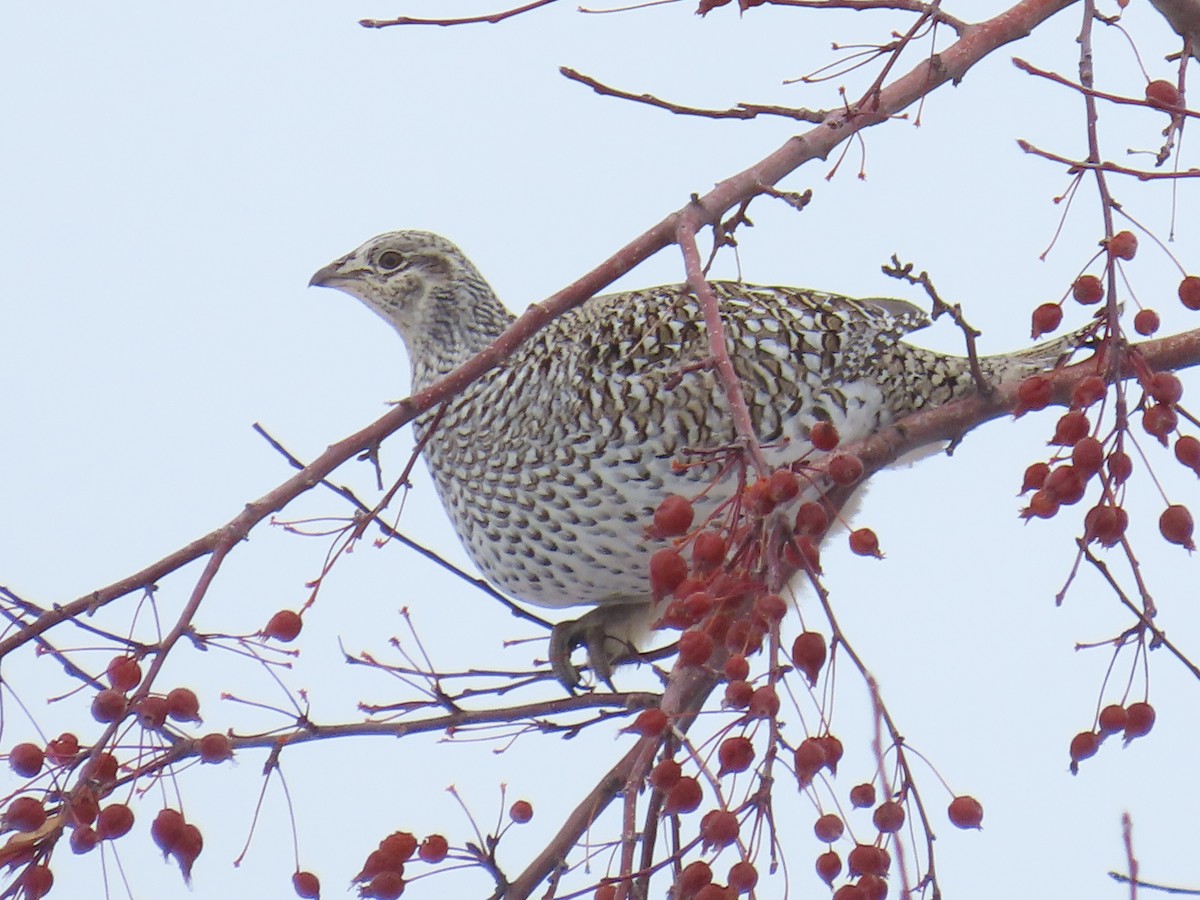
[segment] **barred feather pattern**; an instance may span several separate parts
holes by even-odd
[[[725,393],[711,362],[701,304],[684,284],[598,296],[550,323],[447,405],[422,451],[445,509],[470,556],[491,583],[515,598],[546,607],[635,602],[648,598],[648,557],[664,543],[646,536],[654,508],[668,492],[697,497],[698,520],[735,491],[738,475],[726,463],[737,440]],[[816,421],[830,420],[849,444],[909,413],[938,406],[975,390],[966,359],[913,347],[902,338],[930,322],[920,309],[900,299],[854,299],[816,291],[714,281],[730,357],[741,381],[756,434],[773,466],[793,461],[812,450],[807,436]],[[313,281],[356,295],[398,329],[408,346],[415,390],[427,386],[493,341],[514,319],[457,246],[425,231],[383,234],[317,273]],[[984,375],[999,381],[1031,374],[1053,365],[1065,349],[1060,341],[1013,355],[981,358]],[[414,423],[422,437],[437,414],[435,409]]]

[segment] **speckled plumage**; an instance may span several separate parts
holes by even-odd
[[[696,450],[716,450],[736,442],[725,397],[708,359],[707,336],[699,303],[684,285],[674,285],[596,297],[553,322],[451,402],[423,451],[442,501],[466,549],[490,582],[515,598],[548,607],[639,601],[647,597],[647,559],[660,544],[644,537],[653,510],[666,492],[695,495],[717,475],[720,465],[696,466],[678,475],[671,461],[693,462]],[[834,422],[846,443],[859,439],[911,411],[932,407],[974,390],[966,361],[904,344],[904,335],[929,323],[923,311],[901,300],[857,300],[815,291],[714,281],[735,369],[743,382],[754,427],[772,463],[794,460],[808,451],[807,432],[820,418]],[[410,231],[381,235],[316,273],[312,283],[336,287],[359,298],[397,328],[408,346],[414,390],[425,387],[489,344],[514,319],[455,245],[436,235]],[[1028,374],[1054,363],[1061,346],[980,361],[991,379]],[[734,487],[731,476],[706,496],[709,504],[728,496]],[[433,419],[432,411],[415,423],[420,435]]]

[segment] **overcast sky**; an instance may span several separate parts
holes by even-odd
[[[8,125],[0,145],[0,259],[5,275],[0,366],[0,583],[41,604],[63,603],[130,573],[225,521],[292,472],[250,427],[257,421],[304,460],[376,418],[407,391],[407,362],[395,333],[347,296],[305,287],[313,271],[382,230],[427,227],[458,241],[515,310],[562,287],[687,199],[773,150],[798,128],[785,120],[698,121],[599,96],[556,73],[563,64],[632,91],[715,108],[743,101],[822,107],[838,104],[837,86],[862,87],[862,72],[807,87],[782,85],[837,58],[829,44],[886,40],[908,17],[758,8],[740,19],[731,6],[700,20],[684,2],[618,15],[580,15],[570,2],[496,26],[362,30],[358,17],[481,11],[483,4],[265,2],[13,4],[0,22],[0,88]],[[1113,637],[1131,623],[1094,574],[1084,570],[1062,609],[1053,602],[1071,566],[1081,507],[1060,521],[1021,524],[1016,493],[1026,464],[1044,458],[1054,412],[981,428],[954,454],[878,478],[858,519],[878,531],[887,560],[865,562],[831,546],[825,571],[845,629],[874,670],[908,741],[987,808],[983,834],[961,834],[938,818],[938,868],[947,897],[1128,896],[1104,874],[1124,867],[1119,816],[1130,810],[1144,877],[1194,886],[1196,682],[1161,651],[1151,661],[1151,698],[1160,712],[1154,735],[1122,751],[1112,742],[1073,779],[1066,771],[1069,738],[1089,726],[1110,654],[1073,645]],[[803,213],[759,199],[740,238],[740,272],[748,281],[802,285],[861,296],[923,297],[879,273],[892,252],[932,273],[945,298],[962,303],[990,353],[1027,343],[1029,311],[1061,296],[1102,235],[1092,184],[1085,184],[1049,259],[1038,261],[1058,227],[1063,170],[1017,150],[1019,136],[1063,155],[1083,155],[1082,103],[1069,91],[1036,82],[1010,65],[1013,53],[1069,76],[1077,67],[1078,7],[928,99],[920,117],[873,129],[829,181],[830,162],[811,163],[781,186],[815,193]],[[500,854],[513,873],[628,744],[613,724],[571,742],[533,735],[513,743],[361,740],[298,748],[283,755],[306,868],[318,870],[334,898],[378,839],[396,828],[474,837],[445,787],[453,782],[486,829],[499,809],[499,783],[533,803],[538,815]],[[274,673],[292,691],[306,688],[317,722],[355,721],[357,701],[384,703],[408,696],[397,682],[342,665],[339,646],[396,661],[386,637],[405,631],[396,610],[407,604],[438,667],[525,665],[545,645],[501,642],[540,634],[398,546],[363,547],[339,563],[309,615],[296,667]],[[232,866],[251,825],[264,757],[245,753],[234,766],[188,770],[173,784],[207,839],[191,891],[151,853],[145,831],[161,789],[139,804],[137,832],[117,845],[134,897],[287,896],[292,863],[285,799],[272,783],[246,862]],[[250,633],[279,608],[300,606],[329,543],[263,525],[228,560],[195,624],[203,631]],[[288,725],[288,719],[221,699],[222,692],[287,709],[285,694],[263,669],[229,653],[181,651],[164,678],[199,690],[208,727],[249,733]],[[1134,542],[1168,634],[1200,658],[1195,560],[1156,537],[1162,500],[1141,467],[1130,504]],[[69,686],[50,660],[26,653],[5,661],[0,674],[45,733],[97,734],[84,694],[47,706],[44,698]],[[1146,239],[1127,276],[1141,302],[1159,309],[1167,332],[1196,326],[1174,298],[1177,271]],[[808,801],[780,786],[791,896],[818,895]],[[421,470],[400,522],[406,532],[466,564]],[[1163,116],[1103,108],[1105,158],[1160,146]],[[1131,3],[1126,24],[1152,77],[1175,77],[1163,58],[1178,42],[1146,3]],[[1100,28],[1096,69],[1105,88],[1138,96],[1145,83],[1121,34]],[[1165,241],[1173,221],[1170,185],[1117,182],[1126,210]],[[100,896],[101,857],[59,853],[57,897]],[[1174,251],[1193,272],[1200,268],[1196,187],[1183,183],[1177,193]],[[870,718],[860,687],[847,668],[840,675],[839,730],[862,734]],[[1171,501],[1196,504],[1196,479],[1152,446],[1150,459]],[[621,282],[635,287],[683,279],[679,255],[667,249]],[[169,624],[195,582],[195,566],[160,583],[161,616]],[[343,502],[317,490],[280,518],[346,516]],[[5,693],[2,747],[36,737],[29,719]],[[382,463],[395,478],[412,443],[407,431],[385,445]],[[927,347],[956,350],[960,338],[947,323],[913,338]],[[371,470],[352,463],[336,477],[373,498]],[[122,632],[134,617],[130,600],[101,619]],[[485,876],[457,881],[462,896],[486,896]],[[79,660],[99,672],[112,651],[79,652]],[[411,887],[412,896],[449,896],[435,880]],[[759,897],[783,897],[783,875],[764,881]],[[928,772],[923,785],[939,812],[945,804]],[[1006,3],[957,4],[981,17]],[[716,274],[737,276],[737,260],[725,253]],[[126,896],[109,854],[111,896]],[[1069,326],[1087,314],[1068,305]]]

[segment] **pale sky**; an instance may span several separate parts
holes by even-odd
[[[822,107],[838,105],[837,87],[862,88],[862,72],[807,87],[781,84],[837,59],[828,45],[883,40],[910,17],[758,8],[740,18],[731,6],[699,19],[685,3],[614,15],[582,15],[569,2],[496,26],[362,30],[357,18],[483,11],[480,3],[14,4],[0,24],[0,90],[9,125],[0,146],[0,260],[6,274],[0,456],[0,584],[39,604],[65,603],[134,571],[224,522],[292,472],[250,427],[256,422],[305,460],[376,418],[407,391],[407,362],[395,333],[347,296],[305,287],[312,272],[382,230],[426,227],[458,242],[516,311],[562,287],[679,205],[766,154],[803,127],[777,118],[743,122],[686,119],[592,93],[557,74],[563,64],[625,89],[712,108],[743,101]],[[878,532],[886,560],[852,558],[836,537],[824,556],[827,579],[845,631],[870,664],[906,737],[952,785],[984,802],[984,832],[961,833],[945,822],[936,775],[920,773],[937,824],[937,868],[946,897],[1129,896],[1104,873],[1124,867],[1119,816],[1129,810],[1144,877],[1197,887],[1194,836],[1197,683],[1161,650],[1150,661],[1156,730],[1124,751],[1112,740],[1074,778],[1066,771],[1069,738],[1090,725],[1110,655],[1073,646],[1116,636],[1131,623],[1094,573],[1085,571],[1057,610],[1086,502],[1055,522],[1020,523],[1017,493],[1025,465],[1044,458],[1056,412],[982,427],[956,453],[878,478],[857,519]],[[832,162],[809,164],[780,186],[815,194],[803,213],[760,198],[740,239],[740,274],[750,281],[924,301],[918,292],[879,274],[893,252],[923,268],[982,331],[985,353],[1023,347],[1032,308],[1062,295],[1101,237],[1093,184],[1084,183],[1053,253],[1040,262],[1063,210],[1051,200],[1068,186],[1061,168],[1019,152],[1017,137],[1066,155],[1085,153],[1080,99],[1016,70],[1013,54],[1069,76],[1077,69],[1079,6],[926,100],[919,128],[900,120],[865,134],[865,181],[857,143],[832,180]],[[613,723],[572,741],[529,734],[515,742],[360,739],[294,748],[282,758],[300,831],[301,860],[336,898],[378,840],[396,828],[475,839],[446,786],[454,783],[485,829],[496,819],[500,782],[535,805],[534,822],[506,837],[499,855],[513,875],[628,744]],[[340,647],[398,662],[387,637],[405,632],[396,610],[406,605],[439,668],[521,666],[545,650],[539,634],[401,547],[364,544],[338,564],[307,619],[294,667],[273,673],[291,691],[306,690],[318,723],[358,721],[357,705],[409,698],[402,684],[342,663]],[[272,782],[245,862],[232,865],[250,829],[265,756],[248,752],[226,767],[189,768],[168,786],[206,836],[191,890],[153,854],[146,829],[164,794],[157,784],[135,805],[136,831],[116,844],[132,897],[290,896],[291,842],[285,798]],[[202,632],[245,633],[304,601],[329,544],[263,524],[228,560],[195,622]],[[289,708],[278,683],[259,666],[226,652],[180,649],[162,681],[196,688],[208,730],[266,731],[290,720],[221,697]],[[1168,635],[1200,659],[1195,560],[1157,537],[1162,502],[1141,461],[1129,504],[1133,542]],[[87,691],[46,706],[72,685],[51,660],[23,652],[3,662],[3,747],[70,729],[94,738]],[[758,898],[819,896],[809,801],[781,783],[776,797],[789,876],[763,877]],[[1198,325],[1174,297],[1178,271],[1147,238],[1125,274],[1140,301],[1161,311],[1164,334]],[[1165,117],[1102,107],[1104,157],[1148,166],[1125,151],[1158,148]],[[462,565],[466,560],[419,467],[400,527]],[[1179,43],[1146,3],[1134,0],[1125,19],[1151,77],[1175,77],[1163,57]],[[1113,182],[1126,211],[1165,241],[1173,222],[1170,185]],[[1099,28],[1096,70],[1104,88],[1137,96],[1145,85],[1122,35]],[[64,844],[55,855],[56,897],[104,897],[100,853],[73,858]],[[1173,251],[1191,271],[1200,270],[1196,187],[1178,185]],[[1170,500],[1200,507],[1195,477],[1147,440],[1151,464]],[[838,731],[865,735],[870,709],[849,667],[839,674]],[[406,896],[487,896],[487,877],[475,873],[413,884]],[[630,287],[683,280],[678,252],[668,249],[621,281]],[[194,566],[159,583],[160,615],[168,628],[199,573]],[[278,518],[345,517],[342,501],[318,489]],[[112,654],[78,631],[59,639],[96,673]],[[837,783],[842,793],[871,771],[861,738]],[[412,443],[407,429],[383,447],[385,473],[396,477]],[[913,338],[924,346],[957,351],[962,341],[947,322]],[[102,626],[128,632],[137,600],[129,598],[96,618]],[[335,477],[374,499],[372,471],[351,463]],[[109,897],[127,896],[108,851]],[[733,255],[722,255],[715,274],[737,277]],[[957,4],[982,17],[1007,3]],[[1088,313],[1068,303],[1066,326],[1082,325]],[[154,633],[144,608],[134,631]],[[505,650],[504,639],[539,638]]]

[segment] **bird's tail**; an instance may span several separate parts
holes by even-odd
[[[1094,343],[1098,322],[1092,321],[1087,325],[1073,332],[1014,353],[980,357],[980,367],[989,381],[998,382],[1021,378],[1065,364],[1077,352],[1088,348]]]

